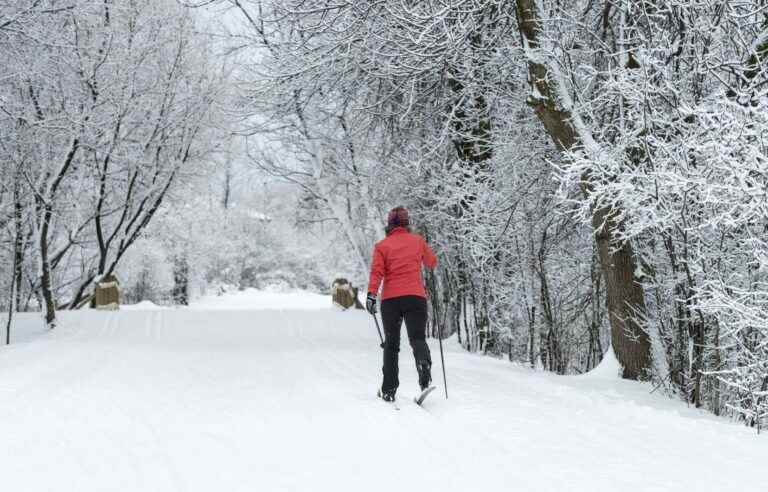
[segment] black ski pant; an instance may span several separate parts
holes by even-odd
[[[382,388],[383,392],[395,391],[399,387],[398,369],[398,362],[400,346],[400,336],[402,321],[405,320],[409,340],[417,366],[421,363],[428,363],[431,367],[431,358],[429,348],[426,342],[427,303],[425,298],[418,296],[404,296],[383,300],[381,304],[381,312],[385,335],[385,342],[383,354],[383,379]]]

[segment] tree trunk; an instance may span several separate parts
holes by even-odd
[[[174,267],[173,271],[174,279],[174,285],[172,293],[173,299],[175,304],[185,306],[189,304],[189,266],[186,256],[180,255],[174,259]]]
[[[18,290],[20,287],[20,282],[18,282],[18,273],[21,269],[20,261],[21,261],[22,232],[21,228],[22,222],[22,216],[21,195],[20,191],[21,181],[18,164],[14,176],[13,200],[14,198],[14,221],[15,231],[13,258],[13,264],[11,274],[10,290],[8,300],[8,316],[6,330],[5,344],[9,346],[14,313],[18,308]]]
[[[56,325],[56,306],[52,286],[52,274],[50,265],[49,254],[48,232],[50,219],[48,218],[44,221],[40,236],[40,245],[41,265],[42,269],[41,274],[41,291],[45,306],[45,320],[49,328],[53,329]]]
[[[20,186],[21,188],[21,178],[17,173],[15,186],[14,209],[15,240],[14,245],[14,268],[13,283],[15,291],[15,310],[19,312],[22,299],[22,282],[23,278],[24,246],[23,217],[24,207],[22,200]]]
[[[228,210],[231,204],[232,186],[233,178],[232,165],[231,161],[228,156],[228,158],[225,170],[224,181],[224,193],[222,201],[223,209]]]
[[[587,370],[591,370],[599,364],[603,356],[603,352],[600,329],[602,324],[601,285],[601,280],[602,274],[597,270],[598,260],[595,247],[595,253],[592,258],[590,275],[592,284],[590,305],[591,311],[591,320],[589,321],[590,339],[590,345],[588,357]]]
[[[8,300],[8,315],[6,327],[6,331],[5,344],[8,345],[10,344],[10,334],[12,326],[14,313],[15,312],[14,305],[14,286],[13,277],[15,272],[16,262],[16,258],[14,255],[14,261],[12,276],[12,281],[10,285],[9,295]]]
[[[74,138],[64,161],[55,176],[48,175],[47,179],[52,179],[50,186],[45,194],[38,193],[38,200],[42,214],[40,227],[39,242],[41,261],[41,276],[40,287],[45,306],[45,316],[48,327],[52,330],[56,325],[56,305],[52,285],[52,271],[50,257],[49,231],[53,216],[53,206],[58,189],[67,175],[74,162],[75,157],[79,148],[79,138]]]
[[[627,379],[641,379],[645,377],[651,363],[650,338],[637,321],[645,317],[646,309],[643,290],[634,277],[636,261],[631,243],[616,241],[621,225],[616,221],[617,211],[607,208],[592,208],[592,224],[598,248],[599,258],[606,285],[606,297],[610,323],[613,349],[623,368],[623,377]],[[562,151],[583,148],[585,135],[579,135],[572,123],[572,114],[566,109],[559,109],[553,82],[553,75],[544,63],[528,58],[529,81],[537,96],[529,98],[529,102],[555,145]],[[528,51],[538,49],[540,41],[540,22],[535,0],[516,0],[519,30]],[[582,181],[582,191],[586,196],[591,192],[590,178],[587,174]]]
[[[611,340],[614,352],[623,369],[623,377],[627,379],[644,379],[651,363],[650,337],[637,320],[645,318],[646,310],[643,288],[635,279],[636,261],[631,245],[627,241],[617,245],[612,239],[619,228],[611,216],[614,212],[603,209],[593,210],[593,226],[597,243],[600,262],[606,285],[606,299],[611,329]]]
[[[530,365],[533,370],[536,366],[535,333],[535,328],[536,306],[532,305],[530,308],[525,310],[529,313],[529,327],[528,341],[529,355]]]
[[[41,274],[40,287],[45,309],[45,317],[46,323],[51,330],[56,327],[56,305],[52,285],[52,273],[50,257],[49,231],[53,213],[51,201],[52,193],[48,200],[43,206],[42,222],[39,235],[39,242],[41,266]]]

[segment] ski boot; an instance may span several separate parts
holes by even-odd
[[[417,364],[417,368],[419,379],[419,384],[422,392],[430,387],[432,379],[431,376],[431,361],[419,361]]]
[[[395,391],[393,390],[384,392],[380,389],[379,388],[377,395],[378,397],[382,399],[386,402],[394,402],[395,400]]]

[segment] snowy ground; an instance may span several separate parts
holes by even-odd
[[[62,328],[43,334],[36,319],[26,316],[17,329],[16,344],[0,350],[0,485],[8,491],[420,491],[532,490],[545,491],[766,491],[768,440],[750,430],[649,393],[649,387],[613,379],[608,369],[587,377],[556,377],[467,353],[452,345],[447,352],[450,401],[436,391],[422,409],[406,399],[416,392],[415,369],[406,343],[401,354],[400,412],[374,398],[380,370],[378,341],[369,315],[332,310],[326,297],[251,292],[205,300],[191,309],[135,309],[114,313],[64,313]]]

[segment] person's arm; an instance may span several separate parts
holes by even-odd
[[[367,292],[370,294],[377,295],[385,274],[385,257],[378,243],[374,249],[368,287]]]
[[[426,241],[426,240],[422,239],[423,249],[423,261],[424,265],[431,269],[433,269],[437,266],[438,262],[436,255]]]

